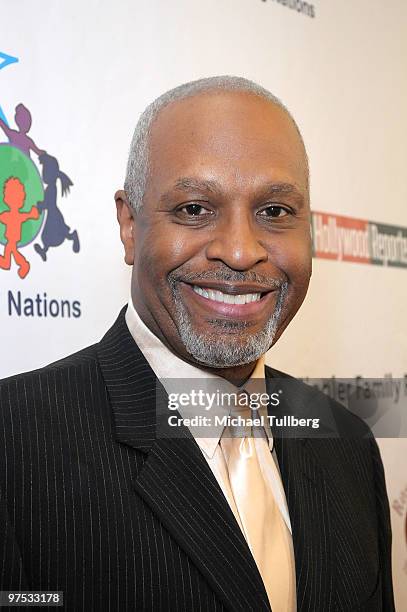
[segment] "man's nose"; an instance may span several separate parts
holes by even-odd
[[[258,263],[267,261],[268,257],[268,252],[261,242],[259,234],[259,228],[255,228],[255,222],[245,214],[236,214],[233,219],[225,219],[215,228],[213,237],[206,249],[206,255],[208,260],[218,260],[223,262],[230,268],[236,270],[249,270]]]

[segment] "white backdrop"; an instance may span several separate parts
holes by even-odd
[[[145,105],[164,90],[191,79],[218,74],[236,74],[256,80],[281,98],[293,113],[302,130],[310,158],[312,206],[315,210],[406,227],[407,93],[407,6],[404,0],[361,0],[357,2],[316,0],[306,3],[289,0],[185,0],[57,1],[5,0],[2,6],[0,61],[0,107],[11,128],[15,128],[14,108],[22,102],[33,114],[30,134],[36,145],[58,160],[60,169],[74,182],[69,194],[62,198],[59,182],[57,203],[68,225],[79,232],[80,252],[74,254],[70,240],[48,250],[46,263],[33,248],[40,236],[20,250],[32,266],[26,278],[19,279],[14,261],[10,270],[0,270],[1,377],[36,368],[100,339],[128,297],[129,270],[124,266],[112,194],[121,187],[132,130]],[[405,332],[407,269],[315,259],[309,298],[268,359],[275,367],[299,376],[383,377],[386,373],[401,377],[407,373],[407,340]],[[405,531],[407,503],[406,440],[383,440],[381,444],[386,469],[394,533],[394,570],[398,608],[407,609],[407,547]],[[44,292],[48,301],[80,303],[80,317],[40,316],[36,307],[44,308]],[[32,163],[42,172],[36,153],[31,152]],[[22,302],[20,317],[15,305],[19,295]],[[0,131],[0,142],[8,143],[7,136]],[[7,65],[7,56],[19,59]]]

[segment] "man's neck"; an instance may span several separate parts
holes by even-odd
[[[226,368],[212,368],[205,366],[203,366],[197,363],[193,364],[203,370],[223,378],[235,386],[238,387],[242,386],[250,377],[256,366],[256,362],[252,362],[252,363],[234,367]]]

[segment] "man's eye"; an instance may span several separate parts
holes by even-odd
[[[191,203],[181,207],[179,210],[186,213],[189,217],[196,216],[201,216],[206,214],[210,214],[210,211],[201,205],[197,203]]]
[[[290,213],[289,212],[286,208],[279,205],[270,205],[259,212],[260,216],[266,217],[279,218],[286,216]]]

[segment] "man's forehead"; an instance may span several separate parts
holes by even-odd
[[[193,95],[170,103],[159,112],[151,128],[150,151],[153,153],[161,147],[176,144],[173,139],[184,139],[188,144],[196,140],[229,140],[229,144],[238,147],[241,141],[245,146],[256,139],[259,144],[268,141],[271,146],[288,147],[294,156],[305,157],[304,146],[294,123],[285,109],[272,101],[247,91],[230,91],[214,90]]]
[[[282,107],[271,101],[247,91],[216,91],[202,93],[175,101],[161,110],[152,126],[150,142],[150,169],[154,173],[158,168],[162,173],[164,165],[174,170],[181,176],[185,174],[184,164],[197,162],[203,166],[220,159],[230,164],[237,163],[242,170],[246,167],[250,175],[253,170],[253,164],[269,164],[294,174],[293,180],[298,180],[306,186],[307,182],[307,166],[305,150],[297,129],[289,114]]]
[[[215,89],[194,94],[171,102],[159,111],[152,126],[152,134],[160,135],[163,127],[165,132],[169,127],[181,125],[185,126],[187,121],[192,124],[198,124],[209,125],[208,119],[211,118],[215,123],[217,118],[229,117],[231,123],[235,122],[239,126],[243,117],[259,124],[266,123],[276,128],[284,126],[289,133],[297,131],[288,113],[283,107],[272,101],[252,92],[239,90],[233,91]]]

